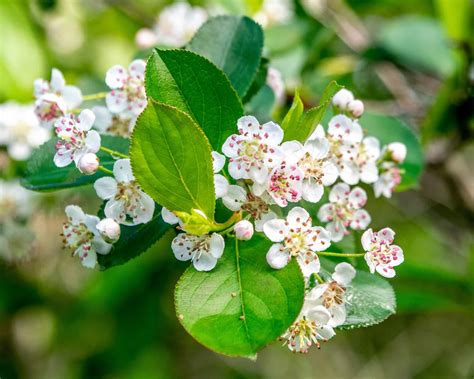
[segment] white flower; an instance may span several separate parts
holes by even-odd
[[[135,42],[138,48],[143,49],[147,49],[152,47],[157,44],[157,38],[156,33],[152,30],[148,28],[142,28],[140,29],[139,29],[135,36]]]
[[[378,179],[374,184],[374,192],[376,197],[384,196],[390,198],[393,192],[402,179],[400,169],[392,162],[382,162],[380,169],[381,172]]]
[[[82,157],[87,153],[95,153],[99,150],[101,141],[100,136],[96,131],[90,130],[94,122],[95,117],[92,111],[87,109],[82,111],[76,119],[72,114],[67,117],[60,117],[55,123],[55,131],[58,137],[58,141],[56,145],[56,153],[54,158],[54,162],[57,167],[66,167],[73,161],[77,164]]]
[[[281,104],[284,100],[285,96],[285,84],[283,80],[281,72],[273,67],[269,67],[267,73],[266,83],[273,91],[275,96],[276,102]]]
[[[314,272],[318,272],[320,267],[319,260],[316,252],[324,250],[328,248],[330,244],[330,235],[324,228],[316,226],[313,227],[311,218],[306,210],[300,207],[294,207],[288,214],[286,220],[280,219],[274,219],[266,222],[263,227],[264,233],[274,243],[270,248],[266,256],[268,264],[273,268],[280,269],[286,266],[292,257],[296,258],[302,269],[304,276],[308,277]]]
[[[405,144],[398,142],[392,142],[394,143],[390,143],[387,147],[387,151],[388,151],[390,155],[392,160],[397,163],[403,163],[406,157],[407,153],[407,149],[405,145]]]
[[[79,160],[77,166],[81,173],[88,175],[92,175],[97,172],[97,171],[99,167],[99,159],[95,153],[85,153]]]
[[[163,221],[171,225],[174,225],[179,223],[181,225],[182,223],[180,219],[172,212],[166,208],[164,207],[162,207],[161,214]]]
[[[113,243],[119,240],[121,232],[120,225],[114,220],[110,218],[106,218],[97,223],[96,227],[103,239],[108,242]]]
[[[377,181],[378,175],[377,161],[380,155],[380,144],[377,138],[373,137],[365,137],[360,144],[355,143],[351,145],[341,145],[340,150],[342,154],[342,160],[339,162],[340,174],[341,179],[348,184],[353,185],[361,181],[365,183],[373,183]]]
[[[252,237],[254,233],[254,228],[252,223],[251,223],[247,220],[241,220],[234,225],[234,230],[236,238],[240,240],[250,240]]]
[[[111,218],[124,225],[135,225],[148,222],[152,219],[155,207],[155,203],[150,196],[143,192],[136,181],[132,171],[129,159],[120,159],[115,162],[113,169],[114,177],[104,177],[97,180],[94,185],[97,195],[101,198],[107,201],[104,212],[107,217]]]
[[[43,126],[49,127],[60,117],[65,115],[69,111],[79,106],[82,101],[82,94],[79,88],[75,86],[66,85],[65,80],[61,72],[57,69],[53,67],[50,82],[48,82],[43,79],[36,79],[34,83],[34,95],[36,99],[36,105],[35,112]]]
[[[218,174],[223,168],[225,164],[225,156],[217,152],[213,151],[212,153],[212,158],[214,177],[214,186],[215,190],[216,198],[222,198],[227,193],[229,186],[227,179],[222,175]]]
[[[307,201],[316,203],[320,200],[324,192],[324,186],[330,186],[338,179],[338,167],[331,161],[327,159],[329,154],[330,143],[325,137],[308,140],[303,146],[299,142],[293,141],[286,142],[281,146],[287,156],[292,156],[303,173],[302,198]]]
[[[347,228],[350,227],[355,230],[363,230],[370,224],[371,220],[370,216],[367,211],[361,209],[365,204],[367,200],[366,192],[360,187],[356,187],[351,191],[350,187],[344,183],[338,183],[332,189],[329,195],[329,199],[330,203],[323,205],[318,212],[318,218],[323,222],[329,222],[326,226],[327,230],[331,233],[331,239],[336,242],[341,240],[347,232]]]
[[[156,39],[154,44],[161,44],[176,47],[181,47],[188,43],[191,38],[207,19],[208,17],[206,10],[203,8],[195,6],[194,7],[185,2],[178,2],[164,8],[161,12],[154,28]]]
[[[357,99],[349,102],[347,106],[347,111],[355,118],[360,118],[362,115],[364,111],[364,105],[362,101]]]
[[[331,118],[328,125],[328,138],[336,141],[340,143],[344,143],[349,145],[362,142],[363,137],[363,133],[362,129],[360,125],[357,121],[351,119],[344,115],[340,114]]]
[[[306,298],[306,307],[314,307],[322,305],[329,311],[331,317],[327,324],[332,327],[336,327],[340,325],[344,324],[347,315],[345,305],[347,299],[345,299],[345,293],[347,288],[356,274],[355,270],[349,263],[343,262],[336,266],[330,282],[319,284],[309,292]]]
[[[191,260],[196,270],[201,271],[211,271],[216,265],[218,259],[222,256],[225,245],[224,239],[220,234],[216,233],[209,235],[198,236],[185,233],[182,233],[173,239],[172,244],[172,249],[175,256],[178,260],[184,261]]]
[[[289,0],[263,0],[260,10],[255,14],[253,18],[260,24],[264,27],[269,27],[275,25],[282,24],[287,22],[291,19],[293,15],[293,11],[292,2]]]
[[[266,190],[275,202],[277,204],[281,207],[286,207],[289,202],[297,202],[302,199],[304,173],[296,164],[283,161],[279,166],[275,167],[268,178]],[[254,191],[258,187],[254,185]],[[260,191],[255,194],[259,195]]]
[[[110,111],[107,107],[101,106],[96,106],[92,108],[92,110],[96,117],[95,121],[94,126],[99,132],[103,133],[107,133],[120,136],[129,137],[135,125],[137,119],[136,115],[130,112],[126,111],[118,113],[114,113]]]
[[[12,102],[8,102],[0,105],[0,145],[7,145],[7,151],[10,157],[16,160],[24,160],[29,158],[33,149],[39,146],[48,140],[50,136],[50,132],[44,128],[40,127],[32,105],[23,105]]]
[[[107,255],[113,246],[105,242],[100,235],[96,227],[100,220],[95,216],[85,214],[80,207],[72,205],[68,205],[65,210],[69,220],[63,224],[63,242],[65,247],[72,250],[74,256],[78,255],[83,266],[89,268],[94,268],[97,263],[97,254]]]
[[[352,92],[346,89],[341,89],[333,96],[332,101],[333,105],[337,107],[341,110],[343,111],[347,110],[347,108],[350,102],[354,100],[354,96]]]
[[[365,259],[369,267],[371,273],[377,272],[384,277],[391,278],[395,276],[395,271],[393,267],[401,264],[404,260],[403,250],[398,245],[392,245],[394,239],[395,233],[391,228],[385,228],[377,232],[373,232],[371,228],[364,232],[361,239],[362,245],[366,252]]]
[[[314,305],[312,301],[306,297],[304,303],[303,307],[297,319],[288,329],[281,338],[292,352],[307,353],[313,345],[320,347],[319,340],[326,341],[335,335],[334,329],[329,324],[331,317],[330,312],[322,305]]]
[[[19,181],[7,181],[0,179],[0,224],[4,223],[8,219],[10,220],[18,218],[27,218],[33,211],[32,192],[28,191],[20,185]]]
[[[268,221],[277,217],[275,213],[269,209],[269,199],[265,199],[265,195],[268,197],[265,193],[262,197],[257,196],[252,193],[247,193],[245,189],[237,185],[230,185],[226,194],[222,199],[225,206],[229,209],[235,212],[241,210],[251,215],[255,222],[255,229],[258,233],[263,231],[263,225]]]
[[[250,179],[257,183],[264,184],[267,178],[269,169],[274,167],[280,163],[283,158],[283,154],[278,146],[283,141],[283,131],[280,126],[272,122],[261,125],[255,117],[251,116],[245,116],[239,119],[237,123],[239,134],[234,134],[228,137],[222,148],[223,154],[230,158],[228,167],[229,173],[234,179]]]
[[[113,66],[107,71],[105,80],[108,87],[112,89],[106,96],[106,103],[109,110],[113,113],[121,113],[125,111],[137,116],[143,111],[147,103],[146,98],[144,82],[146,64],[144,60],[132,60],[127,70],[123,66],[117,65]]]

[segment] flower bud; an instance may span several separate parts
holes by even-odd
[[[334,96],[332,100],[333,105],[345,111],[349,103],[354,100],[354,96],[351,91],[350,91],[346,89],[341,89],[341,90],[337,92]]]
[[[94,174],[97,170],[99,166],[99,159],[96,154],[92,153],[87,153],[81,157],[79,161],[77,166],[78,168],[83,174],[90,175]]]
[[[156,40],[156,36],[152,29],[145,28],[141,28],[137,33],[135,37],[135,42],[137,46],[141,49],[147,49],[154,46],[157,42]]]
[[[106,218],[98,222],[97,226],[96,224],[96,228],[99,232],[106,242],[112,243],[117,241],[120,237],[121,230],[119,224],[114,220],[110,218]]]
[[[360,100],[353,100],[349,102],[347,106],[347,109],[353,117],[357,118],[361,117],[364,111],[364,105],[362,101]]]
[[[252,237],[254,233],[254,228],[252,223],[246,220],[242,220],[238,222],[237,222],[234,227],[235,234],[237,239],[242,240],[250,240]]]
[[[391,158],[394,162],[401,163],[405,160],[407,152],[407,148],[406,147],[403,143],[398,142],[394,142],[389,144],[387,148],[389,153],[390,153]]]

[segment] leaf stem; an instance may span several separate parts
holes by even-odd
[[[115,157],[125,158],[125,159],[129,158],[129,156],[116,151],[105,147],[101,145],[100,150],[105,152]]]
[[[319,274],[315,273],[313,273],[314,276],[317,281],[321,284],[325,283],[324,282],[324,281]]]
[[[361,257],[365,255],[365,253],[345,253],[327,252],[319,252],[317,254],[322,256],[326,256],[345,257]]]
[[[98,167],[98,171],[99,170],[103,172],[108,174],[113,175],[113,171],[110,170],[101,165]]]
[[[106,97],[108,93],[109,92],[99,92],[99,93],[87,95],[85,95],[81,98],[83,98],[83,101],[88,101],[102,99]]]

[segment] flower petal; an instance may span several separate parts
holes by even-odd
[[[287,216],[287,220],[289,224],[289,227],[299,227],[304,223],[309,223],[310,225],[311,219],[309,214],[304,208],[300,207],[293,207],[289,212]],[[276,242],[278,241],[273,241]]]
[[[101,138],[98,132],[94,130],[90,130],[87,134],[86,141],[85,140],[86,146],[87,153],[88,152],[95,153],[99,151],[101,144]]]
[[[114,178],[110,177],[104,177],[95,181],[94,186],[94,188],[98,196],[102,199],[106,200],[110,199],[116,195],[117,191],[117,182]]]
[[[281,269],[286,266],[289,262],[290,258],[288,251],[282,251],[282,245],[280,244],[276,244],[272,245],[267,253],[266,257],[267,261],[270,266],[271,267],[275,269]]]
[[[279,219],[273,219],[266,222],[263,226],[263,230],[266,236],[273,242],[279,242],[283,241],[289,230],[288,226],[286,224],[285,220]]]
[[[309,179],[310,180],[305,180],[303,181],[302,192],[302,198],[307,201],[309,202],[316,203],[321,199],[324,193],[324,187],[318,183],[313,180]]]
[[[171,225],[173,225],[178,224],[179,220],[179,219],[176,215],[166,208],[164,207],[162,207],[161,214],[163,221]]]
[[[115,178],[117,182],[128,183],[136,179],[133,175],[131,166],[130,161],[130,159],[118,159],[114,164],[113,171]]]
[[[242,205],[246,202],[247,198],[247,194],[244,188],[237,185],[230,185],[226,194],[222,199],[225,206],[229,209],[233,211],[239,211]]]
[[[356,274],[356,271],[353,266],[346,262],[343,262],[336,265],[335,270],[332,276],[333,279],[344,287],[347,287],[351,282],[354,278]]]
[[[55,68],[52,69],[50,85],[52,90],[55,92],[60,91],[65,85],[65,80],[63,75],[61,71]]]
[[[225,164],[225,156],[215,151],[212,151],[212,157],[213,169],[214,173],[216,173],[220,172],[223,168]]]
[[[371,218],[369,214],[366,210],[362,209],[358,209],[353,215],[353,218],[350,225],[352,229],[359,230],[365,230],[370,223],[371,222]]]
[[[268,145],[273,146],[279,145],[282,142],[284,134],[282,128],[277,124],[273,122],[268,122],[264,124],[263,123],[262,128],[264,133],[263,134],[264,140]]]
[[[69,219],[72,224],[76,226],[85,222],[85,215],[82,209],[78,206],[73,205],[69,205],[65,208],[65,212]]]
[[[364,232],[361,238],[361,242],[364,250],[366,251],[370,251],[372,246],[372,241],[374,238],[374,234],[371,228],[370,228]]]
[[[124,84],[128,77],[128,75],[127,71],[123,66],[119,65],[115,65],[108,70],[106,74],[105,82],[109,88],[114,89],[122,88]]]
[[[77,119],[76,126],[77,124],[78,129],[85,131],[86,131],[90,130],[93,125],[95,120],[95,116],[94,112],[88,109],[84,109],[79,115]]]
[[[331,203],[335,203],[343,201],[345,201],[348,197],[350,193],[350,186],[345,183],[339,183],[334,186],[330,192],[329,196],[329,200]]]
[[[198,258],[194,259],[193,260],[193,264],[196,270],[199,271],[211,271],[216,266],[217,262],[217,258],[212,255],[208,253],[202,253]]]
[[[128,69],[130,76],[143,81],[145,76],[145,71],[146,65],[145,61],[141,59],[137,59],[137,60],[132,61],[128,67]]]
[[[68,110],[71,110],[79,107],[83,100],[81,91],[78,87],[69,85],[64,87],[61,91],[61,95],[63,99],[66,104]]]
[[[219,174],[215,174],[214,177],[214,182],[215,192],[216,198],[221,198],[225,196],[229,188],[229,184],[227,180],[224,176]]]
[[[108,109],[113,113],[120,113],[126,110],[127,106],[127,97],[124,91],[118,90],[113,90],[107,94],[106,97],[106,104]]]
[[[242,116],[237,122],[237,126],[240,134],[250,133],[251,134],[258,133],[260,125],[260,124],[256,118],[252,116]]]
[[[140,195],[139,204],[140,204],[135,210],[132,215],[133,219],[132,224],[133,225],[148,223],[153,217],[154,212],[155,208],[155,203],[151,197],[147,194],[141,191],[140,190],[139,197]]]
[[[217,233],[213,233],[209,241],[209,254],[213,256],[213,257],[217,259],[221,257],[223,253],[225,247],[225,243],[224,239],[221,235]]]

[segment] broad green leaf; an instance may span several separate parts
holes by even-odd
[[[246,113],[254,115],[258,119],[260,123],[263,123],[271,120],[271,114],[275,104],[275,95],[273,91],[269,86],[265,84],[260,89],[250,101],[246,106]]]
[[[346,293],[347,298],[350,299],[346,305],[347,315],[346,322],[339,328],[346,329],[350,329],[375,325],[383,321],[396,312],[396,302],[394,290],[388,281],[375,274],[371,274],[364,271],[357,270],[357,273]]]
[[[206,134],[213,149],[219,151],[228,136],[236,131],[236,122],[243,114],[243,108],[236,92],[223,72],[205,58],[192,52],[184,50],[160,50],[156,49],[148,61],[146,72],[146,87],[147,95],[154,100],[173,106],[190,115]]]
[[[207,58],[223,71],[227,76],[240,97],[244,97],[251,85],[259,68],[263,46],[263,34],[262,29],[259,25],[249,18],[244,16],[218,16],[211,19],[202,26],[195,35],[186,48]]]
[[[265,255],[272,243],[260,236],[254,236],[252,240],[244,242],[231,239],[226,240],[226,248],[215,269],[210,272],[198,272],[192,267],[188,268],[179,281],[175,293],[175,299],[177,315],[185,329],[199,342],[208,348],[222,354],[233,356],[254,357],[258,351],[278,338],[297,317],[303,304],[304,290],[304,281],[298,265],[294,260],[282,270],[275,270],[269,267]]]
[[[400,167],[406,171],[402,176],[402,182],[396,189],[403,190],[416,186],[424,166],[424,158],[422,149],[419,140],[408,126],[398,119],[388,116],[366,113],[363,116],[359,121],[364,130],[366,135],[374,136],[378,138],[383,146],[391,142],[401,142],[405,144],[407,148],[407,155],[405,161]]]
[[[459,41],[468,41],[471,31],[470,26],[470,18],[472,2],[469,0],[436,0],[435,4],[441,20],[443,23],[448,35],[453,39]]]
[[[109,254],[105,255],[98,255],[98,261],[101,269],[104,270],[119,265],[123,264],[145,252],[159,240],[168,231],[174,228],[173,226],[164,222],[161,216],[161,207],[156,204],[155,213],[149,223],[132,226],[121,225],[121,235],[119,241],[113,245],[113,248]]]
[[[378,35],[378,41],[382,47],[394,56],[402,63],[409,67],[428,71],[439,75],[443,77],[449,76],[454,70],[456,66],[456,59],[444,31],[437,20],[421,16],[409,15],[411,16],[404,16],[386,23]]]
[[[28,161],[25,174],[21,182],[24,187],[31,190],[40,191],[48,191],[61,189],[89,184],[95,182],[98,178],[107,175],[99,171],[96,174],[89,176],[80,173],[73,162],[69,166],[62,168],[57,168],[52,160],[56,152],[55,146],[58,139],[53,138],[34,151]],[[129,144],[129,140],[122,137],[106,135],[101,135],[101,145],[124,154],[128,154]],[[111,170],[116,159],[109,154],[99,151],[97,154],[100,160],[101,165]]]
[[[298,91],[295,91],[293,102],[290,108],[284,118],[282,122],[281,126],[284,131],[299,127],[300,121],[303,114],[304,108],[303,102],[302,102]]]
[[[214,216],[215,200],[211,152],[210,145],[203,132],[189,116],[176,108],[160,103],[149,101],[148,105],[138,119],[133,132],[130,152],[133,171],[136,178],[145,192],[149,194],[157,203],[171,210],[191,213],[193,209],[200,210],[212,221]]]
[[[248,103],[260,90],[266,83],[269,61],[266,57],[262,57],[259,68],[253,81],[250,87],[245,96],[242,100],[244,104]]]
[[[320,122],[331,103],[331,100],[335,93],[339,91],[342,87],[332,80],[328,85],[324,91],[318,106],[307,111],[301,119],[299,124],[285,130],[285,134],[284,141],[295,140],[302,142],[307,140]]]

